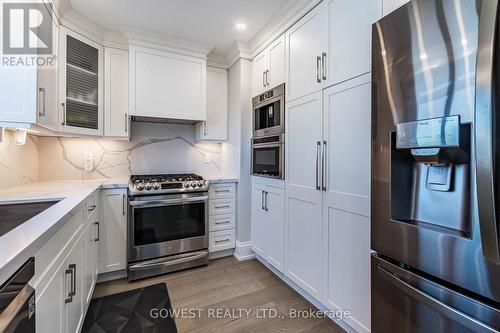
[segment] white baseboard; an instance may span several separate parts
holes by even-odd
[[[278,277],[298,293],[317,308],[319,310],[323,312],[328,313],[330,310],[317,300],[311,296],[304,290],[282,273],[275,269],[272,265],[268,264],[265,260],[257,255],[256,258],[260,262],[270,270]],[[329,318],[342,328],[345,332],[350,333],[360,333],[357,331],[346,322],[343,320],[339,319]]]
[[[251,259],[255,258],[255,255],[252,250],[252,243],[251,241],[243,242],[236,241],[236,247],[234,251],[233,255],[238,261],[242,261]]]

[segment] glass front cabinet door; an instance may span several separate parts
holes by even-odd
[[[61,27],[59,38],[60,62],[60,90],[61,128],[63,132],[75,134],[103,136],[103,68],[104,50],[103,46],[66,28]]]

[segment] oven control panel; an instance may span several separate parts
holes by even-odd
[[[146,181],[148,180],[141,181],[131,181],[129,184],[129,190],[132,195],[158,194],[169,193],[195,192],[202,191],[208,191],[209,181],[201,179],[203,180],[181,181],[172,182]]]

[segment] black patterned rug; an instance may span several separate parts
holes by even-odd
[[[175,321],[171,316],[165,314],[170,313],[171,305],[166,284],[157,284],[155,285],[94,299],[91,302],[84,323],[82,331],[84,333],[149,333],[177,333]]]

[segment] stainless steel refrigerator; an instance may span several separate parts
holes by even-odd
[[[412,0],[405,5],[373,25],[372,52],[372,171],[371,220],[372,268],[372,333],[500,332],[500,46],[498,0]]]

